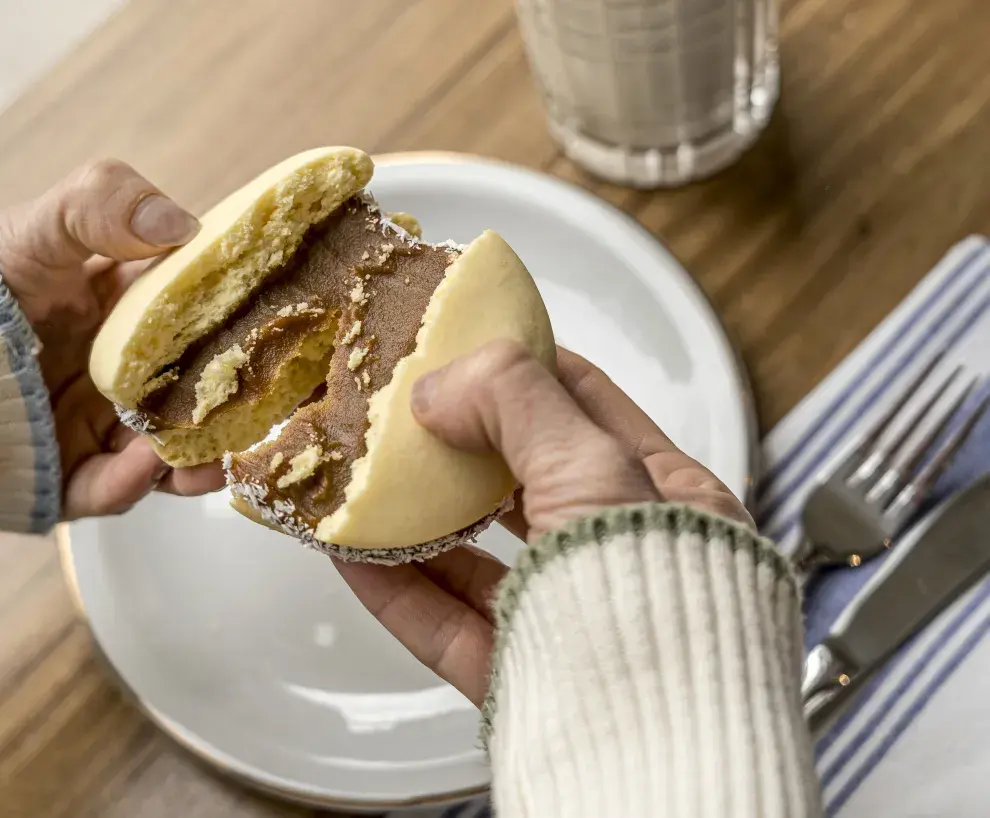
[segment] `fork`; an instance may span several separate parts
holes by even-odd
[[[864,434],[850,454],[827,476],[820,478],[807,499],[802,512],[803,540],[790,559],[798,573],[806,578],[816,569],[830,565],[858,566],[889,549],[894,538],[913,522],[936,482],[971,433],[990,402],[990,391],[962,416],[952,432],[941,439],[980,379],[974,376],[948,407],[932,412],[964,369],[958,365],[910,415],[904,410],[944,357],[944,350],[936,354],[898,396],[893,406]],[[910,445],[912,436],[927,418],[932,417],[932,427],[918,441]],[[909,418],[889,442],[885,439],[903,413]]]

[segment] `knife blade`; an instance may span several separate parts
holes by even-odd
[[[863,679],[875,670],[911,636],[922,628],[990,569],[990,477],[989,473],[949,500],[929,517],[913,541],[893,550],[883,565],[837,619],[826,638],[812,650],[806,661],[802,690],[806,717],[813,731],[822,726],[849,697]]]

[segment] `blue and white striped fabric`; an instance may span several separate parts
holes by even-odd
[[[900,651],[817,745],[817,761],[828,815],[846,818],[881,815],[969,817],[990,815],[990,640],[983,639],[990,629],[990,578],[963,597]],[[946,369],[962,362],[968,375],[985,375],[990,368],[990,241],[972,237],[956,246],[887,320],[850,357],[770,434],[764,445],[767,466],[756,514],[761,530],[790,551],[800,538],[799,513],[814,475],[844,453],[866,426],[889,406],[897,391],[938,348],[947,347]],[[806,608],[808,646],[815,644],[879,566],[881,559],[857,569],[833,570],[810,588]],[[945,496],[990,470],[990,417],[985,416],[961,454],[940,481],[935,494]],[[985,379],[970,399],[976,401],[989,388]]]
[[[873,818],[878,815],[905,818],[985,818],[990,812],[990,638],[990,582],[989,578],[960,599],[912,641],[874,679],[818,745],[817,756],[827,813],[838,818]],[[964,362],[968,373],[985,374],[990,368],[990,242],[974,236],[955,246],[896,311],[768,436],[764,444],[766,474],[760,488],[756,517],[762,531],[790,551],[800,538],[799,511],[815,476],[846,451],[860,432],[889,405],[893,397],[937,348],[947,347],[945,368]],[[859,568],[832,571],[810,588],[806,612],[809,646],[815,644],[879,566],[882,557]],[[987,415],[935,492],[946,495],[990,469],[990,419]],[[445,809],[401,814],[401,818],[487,818],[492,814],[483,800]]]

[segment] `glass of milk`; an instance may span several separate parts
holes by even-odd
[[[596,175],[622,185],[645,188],[676,186],[713,174],[735,161],[765,128],[778,95],[779,84],[776,39],[778,14],[777,0],[516,0],[517,13],[529,60],[545,100],[551,132],[569,157]]]

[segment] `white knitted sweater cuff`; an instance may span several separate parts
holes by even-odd
[[[500,589],[497,606],[499,633],[491,690],[485,709],[487,738],[494,774],[494,801],[499,818],[604,817],[805,818],[822,814],[810,740],[803,721],[799,692],[802,646],[799,594],[786,564],[771,544],[732,522],[677,506],[653,505],[610,510],[530,546]]]

